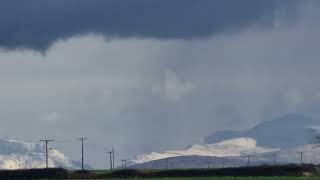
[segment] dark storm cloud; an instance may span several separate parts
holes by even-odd
[[[285,14],[293,12],[297,4],[296,0],[266,0],[262,1],[252,0],[243,0],[239,1],[229,0],[158,0],[136,0],[132,1],[118,0],[107,0],[103,1],[99,0],[30,0],[26,1],[0,1],[0,46],[7,48],[15,48],[24,47],[38,49],[45,49],[49,46],[56,40],[85,33],[100,33],[110,37],[114,36],[121,37],[139,37],[173,39],[184,39],[201,38],[217,34],[238,32],[248,27],[256,25],[266,27],[272,27],[276,12],[281,10]]]

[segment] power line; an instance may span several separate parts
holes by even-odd
[[[83,172],[84,168],[84,140],[88,140],[88,138],[87,138],[81,137],[83,138],[79,138],[77,139],[81,141],[81,152],[82,156],[81,161],[81,168]]]
[[[55,143],[59,143],[70,142],[74,142],[78,140],[80,140],[80,138],[76,138],[78,139],[71,139],[59,140],[55,140]]]
[[[48,168],[48,143],[53,141],[55,140],[49,139],[44,139],[39,141],[44,142],[45,142],[46,152],[46,168]]]

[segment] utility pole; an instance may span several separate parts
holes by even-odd
[[[48,143],[53,141],[55,140],[49,139],[43,139],[45,140],[40,140],[41,142],[45,142],[46,154],[46,168],[48,168]]]
[[[247,165],[249,168],[250,164],[250,155],[248,155],[247,158]]]
[[[109,153],[110,157],[110,170],[113,170],[112,155],[112,151],[106,153]]]
[[[89,139],[87,138],[81,137],[83,138],[79,138],[77,139],[81,141],[81,151],[82,155],[81,162],[81,169],[83,172],[84,168],[84,140],[85,140]]]
[[[214,155],[212,162],[211,161],[212,165],[212,169],[213,168],[216,166],[218,166],[218,160],[215,159],[217,159]]]
[[[120,167],[125,168],[126,168],[126,161],[128,160],[123,159],[122,161],[121,159],[122,166]]]
[[[223,158],[222,161],[222,168],[225,168],[225,163]]]
[[[115,156],[115,151],[113,147],[112,150],[112,164],[113,170],[115,170],[114,161],[115,163],[114,159],[115,161],[115,157],[114,154]]]
[[[165,162],[165,166],[167,170],[168,168],[168,159],[166,157]]]
[[[303,152],[300,152],[300,161],[302,167],[303,164]]]
[[[171,167],[173,170],[174,166],[174,162],[171,162]]]
[[[122,168],[126,168],[127,166],[127,161],[128,160],[125,159],[121,160],[122,164]]]

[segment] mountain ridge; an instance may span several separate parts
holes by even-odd
[[[204,143],[208,144],[215,143],[222,141],[226,139],[230,139],[238,137],[249,137],[257,140],[257,145],[275,148],[292,148],[297,146],[316,143],[315,135],[316,137],[317,132],[311,127],[316,126],[320,126],[320,120],[307,117],[303,115],[297,114],[290,114],[268,121],[263,122],[249,129],[241,131],[235,131],[229,130],[219,131],[215,132],[208,136],[204,138]]]
[[[249,166],[268,165],[301,164],[301,159],[300,152],[303,152],[302,163],[307,164],[320,164],[320,144],[314,144],[312,145],[307,145],[301,146],[294,148],[284,149],[280,149],[272,151],[259,153],[254,154],[249,152],[238,156],[224,156],[224,157],[197,155],[182,156],[170,157],[159,159],[137,164],[130,164],[129,168],[139,169],[154,168],[159,169],[172,168],[172,165],[175,169],[196,168],[207,168],[208,166],[212,168],[237,167],[246,166],[248,165],[248,156],[250,161]]]
[[[147,154],[141,154],[131,161],[132,167],[148,167],[154,163],[162,162],[165,159],[175,159],[179,164],[179,159],[183,160],[186,164],[181,163],[181,167],[197,167],[192,161],[205,162],[204,159],[221,158],[226,158],[232,161],[233,160],[239,163],[230,164],[231,166],[237,166],[246,162],[243,158],[249,156],[256,158],[256,165],[273,162],[274,153],[281,154],[278,158],[280,163],[292,163],[299,162],[298,152],[305,152],[306,156],[305,158],[311,161],[313,157],[315,158],[314,162],[320,163],[320,157],[312,155],[312,153],[320,153],[320,148],[316,138],[320,131],[320,121],[316,119],[311,118],[298,114],[289,114],[284,116],[260,123],[252,128],[242,131],[219,131],[207,136],[205,140],[206,144],[197,144],[191,145],[182,150],[169,151],[159,152],[161,153],[154,152]]]
[[[186,148],[182,150],[169,151],[159,152],[161,153],[154,152],[147,154],[143,154],[139,155],[134,159],[130,162],[133,164],[145,163],[151,161],[162,159],[175,157],[182,156],[202,156],[219,157],[236,156],[240,156],[249,154],[253,154],[269,152],[278,150],[279,149],[274,149],[263,147],[258,147],[255,139],[244,137],[239,138],[229,139],[217,143],[211,144],[195,144]]]

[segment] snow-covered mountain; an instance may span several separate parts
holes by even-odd
[[[201,145],[197,144],[187,147],[186,149],[173,151],[167,151],[160,153],[153,152],[149,154],[143,154],[136,157],[132,162],[133,164],[142,163],[171,157],[184,156],[193,156],[191,155],[200,156],[222,157],[239,156],[249,154],[255,154],[269,152],[278,150],[279,149],[274,149],[262,147],[256,147],[256,140],[249,138],[242,137],[240,138],[230,139],[218,143]]]
[[[214,133],[210,135],[205,138],[204,143],[208,144],[215,143],[228,139],[240,137],[249,137],[257,140],[258,146],[261,146],[277,148],[291,148],[303,145],[316,143],[315,138],[318,134],[319,130],[315,127],[320,127],[320,120],[307,117],[297,114],[289,114],[282,117],[269,121],[264,122],[250,129],[242,131],[219,131]]]
[[[31,143],[20,141],[5,139],[0,139],[0,169],[13,169],[36,168],[45,168],[45,144]],[[71,169],[76,169],[80,168],[78,164],[70,159],[70,158],[66,156],[58,150],[50,147],[49,154],[49,158],[48,162],[50,167],[61,167]]]
[[[213,148],[211,152],[209,148],[205,148],[207,152],[203,151],[202,150],[201,155],[185,155],[184,153],[180,153],[181,156],[173,156],[160,159],[153,160],[140,163],[131,164],[130,168],[161,168],[159,169],[168,168],[202,168],[213,167],[217,168],[226,167],[233,167],[248,166],[248,155],[251,167],[252,166],[265,164],[274,165],[274,163],[278,164],[300,164],[301,160],[301,152],[303,152],[302,157],[303,163],[307,163],[320,164],[320,144],[316,144],[300,146],[295,148],[283,149],[271,149],[259,147],[255,147],[252,139],[248,139],[250,140],[249,146],[243,146],[240,149],[238,142],[240,142],[247,138],[240,138],[234,139],[215,144],[207,145],[210,146],[215,146],[217,147],[222,144],[228,143],[228,146],[219,146],[226,149]],[[223,153],[223,151],[230,152],[228,153]],[[241,142],[240,145],[244,145]],[[135,159],[134,162],[138,162]],[[149,155],[149,160],[151,159]]]
[[[134,164],[129,167],[129,168],[138,169],[149,169],[153,168],[160,169],[165,169],[167,168],[172,169],[172,168],[176,169],[183,168],[183,169],[188,168],[205,168],[212,167],[210,168],[225,167],[237,167],[247,165],[247,160],[243,157],[244,158],[238,157],[220,157],[204,156],[200,156],[193,155],[189,156],[184,156],[170,157],[168,158],[151,161],[139,164]]]
[[[267,164],[273,164],[275,160],[280,164],[293,163],[300,163],[300,152],[303,152],[303,159],[304,163],[313,163],[320,164],[320,150],[319,139],[315,138],[320,136],[320,120],[310,118],[296,114],[290,114],[271,121],[264,122],[250,129],[243,131],[219,131],[205,138],[205,144],[197,144],[190,146],[183,150],[167,151],[159,153],[155,152],[140,155],[131,161],[134,168],[148,168],[152,165],[158,164],[158,168],[163,168],[165,163],[169,161],[174,162],[176,168],[193,168],[206,167],[208,163],[214,160],[219,167],[226,166],[234,167],[235,166],[247,165],[247,157],[249,154],[252,165]],[[276,160],[274,157],[276,154]]]

